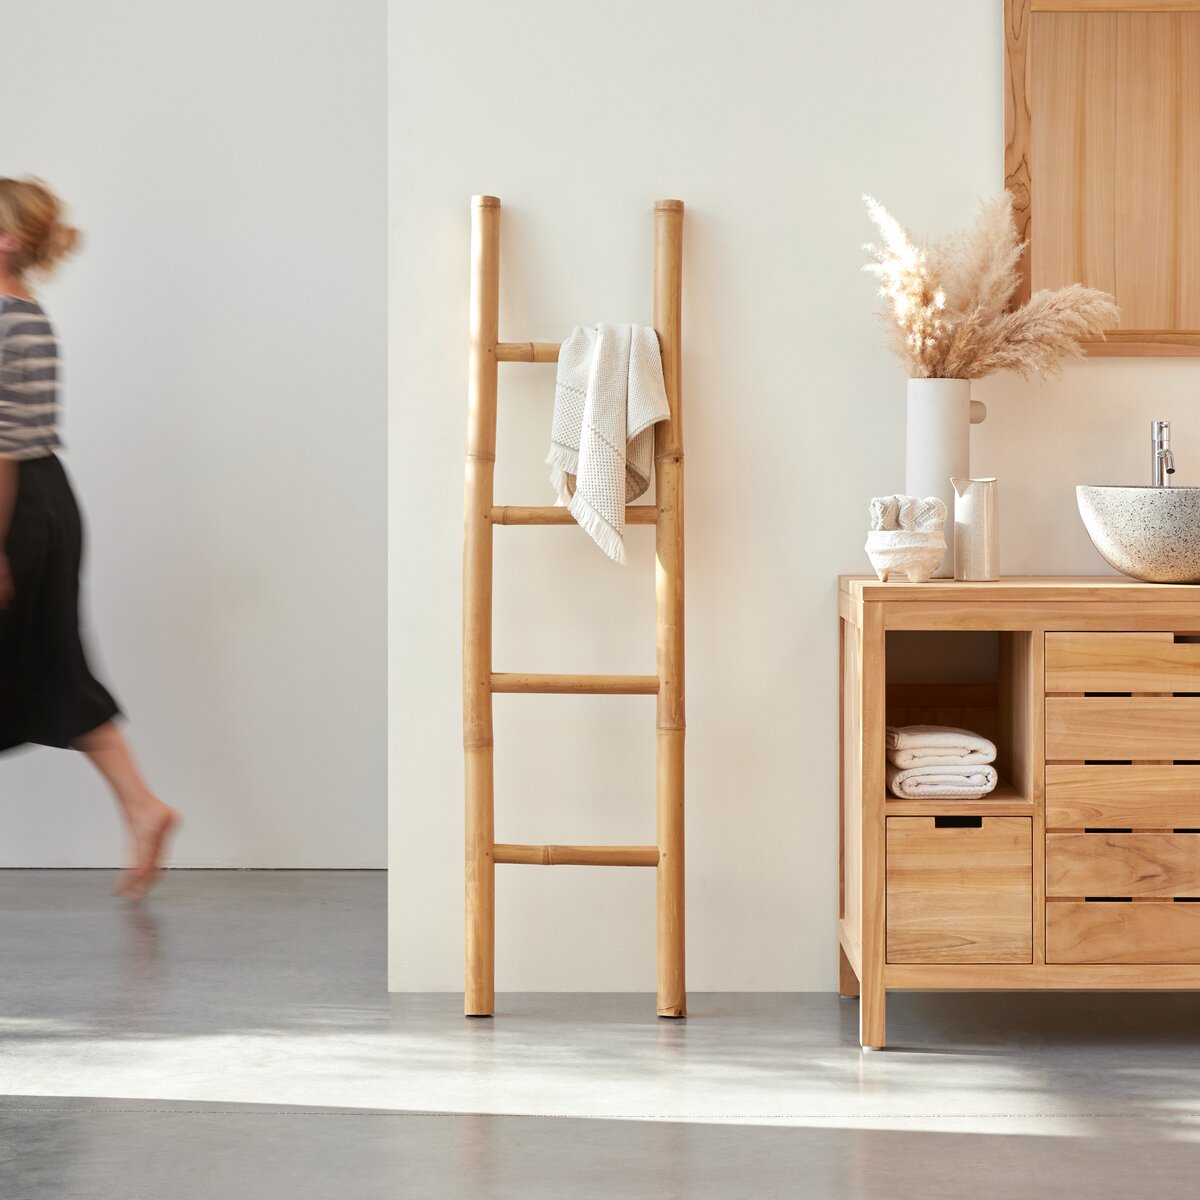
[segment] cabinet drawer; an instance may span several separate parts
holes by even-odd
[[[1046,838],[1046,897],[1200,897],[1200,833],[1047,833]]]
[[[1045,775],[1046,828],[1082,829],[1090,826],[1171,829],[1182,827],[1200,827],[1200,765],[1162,764],[1121,765],[1047,764]]]
[[[1045,684],[1047,692],[1200,692],[1200,644],[1177,642],[1172,632],[1128,633],[1103,633],[1047,633],[1045,641]]]
[[[1181,964],[1200,963],[1200,904],[1167,902],[1089,902],[1049,901],[1046,907],[1046,947],[1048,963],[1137,964]]]
[[[1048,760],[1200,760],[1200,696],[1086,697],[1047,696],[1045,703],[1045,753]]]
[[[950,815],[942,817],[893,817],[886,820],[887,961],[893,963],[1030,963],[1032,959],[1032,821],[1025,817],[992,817],[972,818]]]

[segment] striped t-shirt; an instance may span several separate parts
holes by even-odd
[[[3,295],[0,299],[0,457],[12,459],[32,459],[46,456],[62,447],[57,433],[58,345],[49,319],[36,301]]]

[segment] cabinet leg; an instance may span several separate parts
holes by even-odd
[[[860,1010],[860,1044],[864,1049],[879,1050],[886,1046],[886,995],[881,972],[876,980],[871,977],[872,973],[864,967],[864,977],[861,983]]]
[[[854,998],[860,994],[859,980],[843,948],[839,944],[839,996],[843,998]]]

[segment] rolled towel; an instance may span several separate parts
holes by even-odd
[[[903,727],[887,727],[886,742],[889,762],[900,768],[989,764],[995,761],[998,748],[989,740],[966,729],[927,725],[915,725]]]
[[[966,767],[958,765],[926,766],[904,770],[890,763],[887,767],[888,786],[894,796],[904,799],[978,799],[990,793],[996,786],[998,779],[995,769],[987,764]]]

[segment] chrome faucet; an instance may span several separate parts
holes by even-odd
[[[1170,446],[1170,423],[1166,421],[1153,421],[1152,426],[1152,487],[1170,487],[1170,477],[1175,471],[1175,462]]]

